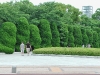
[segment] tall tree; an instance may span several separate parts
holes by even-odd
[[[21,1],[17,1],[14,3],[14,7],[18,9],[20,13],[20,17],[24,17],[27,18],[28,22],[30,18],[30,16],[33,12],[35,5],[34,7],[33,3],[28,0],[19,0]]]
[[[65,5],[67,6],[66,13],[67,11],[66,15],[68,13],[72,20],[73,24],[80,23],[80,14],[81,16],[82,12],[80,12],[78,8],[75,8],[75,7],[68,4],[69,5]]]
[[[94,48],[98,48],[99,46],[98,35],[99,34],[95,31],[93,31],[93,46]]]
[[[73,34],[73,26],[69,25],[68,26],[68,46],[70,47],[74,47],[75,46],[74,41],[75,40]]]
[[[74,30],[73,33],[75,41],[74,40],[75,46],[81,46],[82,44],[82,35],[80,26],[74,26]]]
[[[14,50],[15,49],[16,39],[16,34],[17,30],[15,24],[14,24],[10,22],[4,22],[1,27],[0,30],[0,43],[3,45],[13,49]]]
[[[100,20],[100,8],[98,8],[92,16],[93,19]]]
[[[61,26],[60,33],[60,44],[62,47],[66,47],[68,43],[68,25],[64,24]]]
[[[19,46],[21,43],[22,42],[27,43],[25,42],[29,41],[29,40],[30,35],[29,24],[26,18],[24,17],[20,17],[17,25],[17,35],[16,39],[17,39],[16,47],[16,51],[20,51]]]
[[[51,42],[52,36],[49,22],[45,19],[41,19],[40,22],[39,26],[38,26],[40,31],[40,35],[42,40],[41,45],[43,47],[47,47],[51,46]]]
[[[40,36],[38,27],[35,25],[31,24],[30,27],[30,42],[33,47],[34,45],[34,48],[40,48],[41,42],[41,37]]]
[[[81,27],[82,37],[82,44],[86,46],[89,42],[89,41],[88,37],[86,33],[86,28],[85,27]]]
[[[89,41],[88,43],[92,46],[93,40],[93,30],[91,28],[87,28],[89,29],[86,29],[86,33],[88,37]]]
[[[99,48],[100,46],[100,28],[98,27],[93,27],[93,30],[97,32],[98,34],[98,38]]]
[[[19,10],[16,9],[18,8],[14,8],[14,4],[12,2],[8,2],[6,3],[0,4],[0,23],[2,24],[4,22],[11,22],[16,23],[17,19],[20,17],[19,14]]]
[[[52,36],[52,38],[51,42],[53,47],[59,47],[60,45],[60,37],[59,32],[57,28],[57,26],[55,22],[54,22],[50,25]]]

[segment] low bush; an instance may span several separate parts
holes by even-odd
[[[60,47],[50,47],[46,48],[42,48],[33,50],[33,53],[38,54],[56,54],[59,55],[57,54],[64,55],[79,55],[92,56],[100,56],[100,52],[99,48],[74,48]]]
[[[3,47],[0,43],[0,52],[3,52]]]
[[[2,52],[7,54],[11,54],[15,51],[13,49],[2,45],[1,43],[0,46],[0,52]]]
[[[5,54],[11,54],[15,51],[11,48],[6,48],[8,49],[4,50]]]

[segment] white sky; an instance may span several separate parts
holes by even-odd
[[[35,5],[38,5],[40,3],[53,1],[62,3],[67,4],[69,4],[75,7],[80,9],[81,10],[82,10],[82,6],[93,6],[93,11],[94,11],[98,8],[100,8],[100,0],[28,0],[31,2]],[[12,1],[14,0],[0,0],[1,3],[6,2]],[[17,1],[19,0],[15,0]]]

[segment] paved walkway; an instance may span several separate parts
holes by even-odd
[[[21,54],[17,52],[16,54],[16,52],[13,54],[8,55],[10,54],[8,54],[0,53],[0,74],[100,74],[100,57],[94,56],[96,57],[92,56],[79,56],[63,55],[48,55],[34,54],[29,56],[26,54],[23,56],[21,56]]]

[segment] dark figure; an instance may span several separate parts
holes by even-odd
[[[27,42],[26,46],[26,50],[28,54],[29,55],[31,48],[31,46],[29,42]]]
[[[30,49],[31,55],[33,54],[34,46],[31,46],[31,51]]]
[[[34,46],[31,46],[31,51],[33,51],[34,50]]]

